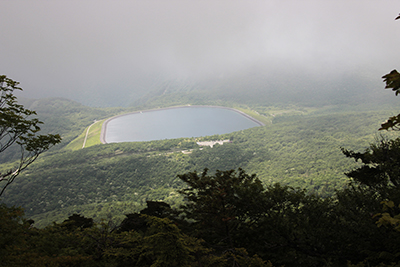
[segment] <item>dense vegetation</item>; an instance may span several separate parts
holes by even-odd
[[[188,186],[178,191],[185,196],[182,205],[173,210],[167,203],[147,201],[147,206],[138,213],[128,213],[122,222],[118,223],[109,219],[94,223],[93,219],[74,214],[61,223],[54,223],[43,229],[32,227],[32,221],[25,220],[20,209],[0,206],[1,226],[0,253],[2,257],[1,266],[223,266],[356,266],[399,266],[400,232],[390,225],[398,226],[398,211],[392,201],[385,202],[383,214],[379,203],[384,199],[399,196],[399,187],[392,184],[386,188],[380,181],[372,180],[368,183],[355,179],[353,187],[338,191],[333,197],[323,198],[289,186],[283,186],[278,183],[264,187],[256,175],[249,175],[242,169],[210,173],[205,169],[203,173],[189,172],[177,177]],[[379,171],[381,175],[386,175],[388,169]],[[363,155],[373,155],[368,150]],[[399,149],[398,142],[392,148]],[[365,166],[357,169],[362,171]]]
[[[37,226],[43,227],[54,221],[61,221],[73,213],[78,213],[97,219],[113,216],[121,220],[124,213],[135,212],[143,208],[147,200],[163,200],[175,207],[183,201],[176,191],[183,185],[176,175],[191,171],[200,171],[207,167],[210,171],[242,168],[251,173],[257,173],[260,180],[267,184],[278,182],[282,184],[305,188],[311,193],[315,193],[325,197],[333,195],[335,189],[342,188],[348,183],[344,173],[356,165],[353,161],[346,159],[339,148],[362,149],[374,140],[379,123],[392,113],[385,111],[352,111],[342,112],[320,109],[297,109],[290,107],[284,110],[271,107],[263,108],[258,107],[257,112],[274,122],[264,126],[224,135],[201,138],[210,140],[231,139],[231,143],[209,147],[200,148],[193,139],[181,139],[147,142],[95,145],[81,150],[81,144],[76,146],[77,150],[69,150],[70,145],[43,156],[17,180],[7,191],[3,201],[10,205],[16,205],[24,207],[26,215],[34,218]],[[65,103],[69,103],[65,100],[53,99],[48,102]],[[63,107],[68,109],[74,106],[73,102]],[[82,110],[77,109],[79,114],[85,114],[86,107]],[[86,120],[88,126],[93,120]],[[81,128],[79,133],[83,133],[85,129]],[[45,121],[52,125],[54,121]],[[95,116],[96,109],[91,116]]]
[[[58,129],[64,139],[62,145],[45,154],[27,169],[6,191],[0,209],[1,222],[0,255],[3,260],[0,265],[29,266],[279,266],[341,266],[352,263],[362,266],[389,266],[399,261],[399,234],[391,225],[397,226],[399,211],[394,203],[400,203],[397,180],[386,178],[397,177],[398,154],[400,141],[384,141],[396,135],[388,133],[385,138],[377,136],[376,131],[383,120],[392,115],[391,111],[383,107],[367,110],[362,107],[331,106],[326,107],[269,106],[225,103],[251,113],[267,122],[266,126],[225,134],[192,139],[185,138],[147,142],[99,145],[95,142],[81,149],[84,129],[94,122],[128,110],[89,108],[64,99],[26,100],[26,105],[36,110],[45,123],[44,132],[51,132]],[[208,147],[199,147],[195,141],[229,139],[230,143]],[[7,169],[13,158],[12,150],[10,156],[3,158],[2,168]],[[353,152],[366,149],[375,138],[376,143],[363,153]],[[380,155],[390,150],[390,161]],[[25,210],[25,218],[21,209],[10,205],[22,206]],[[357,163],[345,157],[362,160]]]

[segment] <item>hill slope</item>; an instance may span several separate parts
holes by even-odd
[[[318,110],[310,113],[281,113],[272,118],[272,124],[228,134],[203,138],[208,140],[231,139],[232,143],[200,149],[196,144],[194,139],[179,139],[148,142],[99,145],[74,151],[62,150],[54,151],[43,156],[16,180],[7,190],[3,200],[9,205],[20,205],[25,208],[27,216],[33,216],[42,226],[56,219],[65,219],[66,215],[76,212],[98,216],[121,214],[126,211],[130,212],[140,209],[146,200],[164,200],[175,206],[181,200],[176,192],[182,185],[175,175],[193,171],[201,171],[205,168],[221,170],[243,168],[249,173],[256,173],[261,180],[266,183],[278,182],[306,188],[311,192],[329,196],[335,188],[344,186],[347,180],[343,173],[354,167],[355,163],[348,160],[340,153],[340,146],[352,149],[363,149],[373,140],[380,122],[393,113],[389,111],[361,111],[335,112]],[[75,130],[65,131],[70,137]],[[69,129],[80,128],[72,124]],[[72,113],[76,119],[78,113]],[[70,117],[70,124],[75,120]],[[90,123],[89,118],[83,121]]]

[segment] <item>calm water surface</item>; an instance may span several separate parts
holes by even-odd
[[[119,142],[148,141],[154,140],[171,139],[185,137],[196,137],[227,133],[259,126],[261,125],[253,120],[233,110],[217,107],[193,107],[189,106],[185,107],[157,110],[139,112],[116,117],[109,120],[105,128],[104,140],[108,143]]]

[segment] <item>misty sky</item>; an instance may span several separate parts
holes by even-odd
[[[263,65],[272,71],[283,70],[298,71],[327,75],[346,72],[360,72],[378,79],[393,68],[400,68],[400,21],[393,20],[400,12],[399,1],[389,0],[378,1],[374,0],[312,0],[267,0],[261,1],[209,0],[132,0],[126,1],[94,0],[43,1],[33,0],[0,0],[1,15],[0,20],[0,73],[21,82],[25,96],[38,98],[53,96],[62,96],[76,99],[109,92],[124,97],[145,92],[148,81],[152,79],[202,79],[212,75],[224,75]]]

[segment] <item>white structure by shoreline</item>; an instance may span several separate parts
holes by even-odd
[[[223,140],[211,141],[195,142],[200,146],[210,146],[211,148],[216,144],[223,145],[223,143],[231,142],[231,141],[227,139],[228,140]]]

